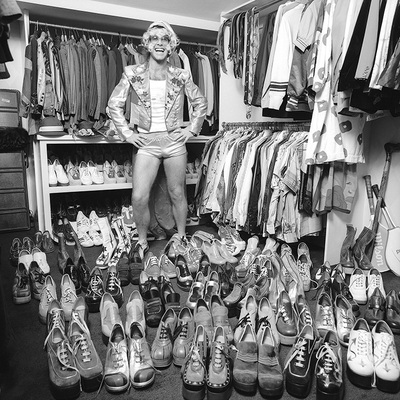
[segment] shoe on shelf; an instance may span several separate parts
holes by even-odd
[[[105,161],[103,165],[104,183],[107,184],[113,184],[117,183],[117,180],[115,175],[115,171],[114,169],[108,161]]]
[[[130,379],[128,355],[128,347],[123,325],[118,323],[113,326],[107,347],[106,359],[104,367],[104,382],[107,391],[112,394],[121,393],[127,390],[130,384]]]
[[[13,295],[13,300],[14,304],[25,304],[31,302],[31,290],[29,276],[27,269],[23,263],[19,263],[15,271],[15,274],[12,291]]]
[[[66,170],[68,179],[71,186],[75,186],[82,185],[82,180],[81,182],[79,167],[72,165]]]
[[[85,161],[81,161],[79,165],[79,172],[82,185],[88,185],[88,186],[93,184],[93,180],[86,162]]]
[[[54,165],[51,161],[52,160],[48,160],[48,176],[49,186],[52,187],[56,187],[58,182],[57,180],[57,176],[55,172]]]
[[[116,165],[114,169],[115,169],[115,175],[117,184],[118,183],[125,183],[127,182],[127,178],[125,174],[124,166],[122,165]]]
[[[69,180],[65,171],[58,159],[55,159],[53,166],[57,181],[57,185],[60,186],[69,186]]]
[[[93,184],[104,184],[104,176],[99,170],[96,164],[91,160],[89,160],[87,164],[87,168],[88,170]]]
[[[372,331],[373,346],[376,387],[381,391],[391,393],[398,393],[400,390],[400,365],[393,333],[389,326],[385,321],[382,320],[377,322]]]
[[[354,325],[350,334],[347,355],[347,375],[351,383],[356,386],[366,389],[370,389],[372,386],[374,378],[374,358],[371,332],[367,323],[364,318],[359,318]]]
[[[128,160],[124,162],[123,166],[123,170],[126,180],[127,183],[132,183],[133,176],[133,172],[132,163]]]

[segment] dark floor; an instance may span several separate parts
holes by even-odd
[[[0,249],[1,253],[0,272],[0,284],[3,294],[3,302],[6,315],[6,339],[1,338],[2,345],[7,344],[7,355],[0,354],[1,358],[0,373],[1,385],[0,400],[48,400],[52,398],[48,385],[48,372],[46,352],[43,348],[43,344],[45,337],[45,326],[38,321],[38,301],[34,300],[25,305],[13,305],[11,292],[14,273],[14,269],[9,263],[8,258],[9,248],[14,237],[34,236],[35,230],[28,231],[0,234]],[[100,400],[113,398],[124,399],[139,398],[143,396],[150,400],[155,399],[171,400],[181,398],[181,385],[180,370],[172,364],[170,367],[157,373],[155,382],[150,388],[143,390],[141,394],[132,388],[130,392],[119,395],[111,395],[103,388],[99,394],[82,392],[80,396],[81,400],[96,399]],[[400,394],[390,395],[381,392],[376,389],[362,390],[350,384],[346,378],[345,399],[361,399],[365,400],[378,398],[385,399],[400,399]],[[92,337],[101,359],[105,362],[106,348],[101,339],[100,313],[90,314],[90,320]],[[57,267],[57,247],[55,252],[48,255],[48,261],[51,267],[51,273],[57,285],[59,285],[61,277]],[[309,244],[314,267],[318,267],[322,263],[323,249],[310,242]],[[394,288],[400,290],[400,280],[391,273],[384,273],[385,286],[387,291]],[[100,252],[100,248],[84,249],[89,265],[93,268],[95,260]],[[151,242],[150,250],[159,255],[167,241]],[[148,343],[152,343],[156,332],[156,328],[148,328],[147,335]],[[282,345],[280,355],[282,364],[290,348]],[[313,311],[315,307],[314,293],[308,292],[307,297]],[[135,286],[131,285],[124,288],[124,294],[126,300]],[[181,305],[185,302],[187,293],[180,291],[174,281],[174,286],[181,295]],[[311,392],[307,399],[316,399],[315,382]],[[247,398],[233,390],[232,399]],[[125,320],[125,303],[120,310],[123,323]],[[216,233],[215,228],[201,226],[201,229]],[[258,393],[250,399],[262,399],[261,395]],[[396,340],[397,348],[400,349],[400,341],[397,335]],[[343,360],[346,361],[346,351],[343,347]],[[292,398],[285,392],[282,399]],[[197,228],[188,228],[190,234]],[[68,251],[72,255],[72,247],[68,247]],[[233,326],[237,320],[230,319]]]

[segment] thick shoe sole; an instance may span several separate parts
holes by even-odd
[[[316,399],[319,400],[342,400],[344,397],[344,386],[342,385],[339,392],[333,393],[329,393],[322,391],[317,388],[316,393]]]
[[[367,376],[363,376],[359,375],[353,371],[349,367],[347,364],[347,375],[351,383],[356,386],[362,388],[367,389],[371,389],[372,387],[373,379],[373,375]]]
[[[389,393],[396,393],[400,391],[400,382],[399,380],[395,381],[390,381],[384,380],[376,376],[376,386],[378,390]]]
[[[237,391],[244,393],[248,395],[253,394],[255,394],[257,390],[257,381],[253,382],[255,383],[249,383],[251,384],[239,382],[234,379],[233,380],[234,386]]]
[[[97,375],[90,378],[84,378],[81,374],[81,380],[82,390],[85,392],[93,392],[98,390],[102,382],[102,376],[103,378],[102,372]]]
[[[151,379],[145,382],[136,382],[131,379],[131,386],[136,389],[141,389],[146,388],[150,386],[154,383],[155,377],[155,375],[153,375]]]
[[[207,387],[207,399],[210,400],[227,400],[231,397],[232,391],[232,385],[229,385],[221,391],[215,391],[215,389],[211,387]]]
[[[259,385],[259,391],[262,397],[267,398],[273,398],[277,399],[283,397],[284,387],[283,385],[280,387],[275,389],[263,388]]]
[[[182,389],[182,397],[186,400],[203,400],[205,396],[206,391],[205,390],[205,385],[201,386],[198,390],[193,390],[193,388],[191,387],[187,387],[183,382]]]
[[[278,333],[280,340],[281,344],[290,346],[294,344],[297,336],[286,336],[278,332]]]
[[[53,396],[56,400],[67,400],[74,399],[78,397],[79,397],[81,391],[80,382],[81,381],[78,381],[73,385],[65,387],[55,385],[53,382],[50,382],[50,390]]]
[[[312,380],[312,376],[309,381],[306,385],[301,385],[295,384],[291,382],[286,379],[286,391],[292,396],[299,398],[306,398],[309,394],[311,390]]]
[[[23,297],[13,297],[13,300],[14,304],[18,305],[23,304],[29,303],[31,300],[31,295]],[[40,301],[40,298],[39,299]]]

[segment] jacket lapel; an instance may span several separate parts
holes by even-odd
[[[138,65],[135,71],[135,73],[131,79],[130,77],[130,82],[132,87],[135,91],[140,101],[146,110],[149,116],[151,116],[150,92],[150,88],[149,73],[148,64]]]
[[[168,68],[167,76],[166,89],[166,98],[165,111],[165,115],[167,118],[171,110],[175,101],[183,87],[184,83],[183,77],[180,76],[179,70],[174,67],[170,65]]]

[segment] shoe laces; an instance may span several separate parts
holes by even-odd
[[[109,351],[111,354],[112,363],[115,370],[123,367],[124,365],[124,359],[122,356],[123,352],[121,348],[121,342],[117,343],[115,343],[111,342],[111,347],[110,345]]]
[[[299,273],[302,278],[310,278],[310,271],[308,265],[299,261],[297,264],[298,269]]]
[[[305,306],[301,311],[299,315],[299,320],[303,320],[305,325],[309,325],[313,326],[313,320],[309,307]]]
[[[59,361],[62,366],[61,370],[69,370],[71,369],[76,371],[79,372],[77,368],[73,365],[72,360],[74,359],[70,356],[73,354],[73,351],[68,340],[64,339],[57,347],[57,357]]]
[[[120,289],[121,289],[120,283],[116,273],[112,271],[113,272],[109,272],[107,283],[107,291],[114,292],[115,288]]]
[[[163,322],[162,324],[161,322],[161,326],[159,339],[164,340],[169,338],[172,342],[172,334],[169,325],[167,325]]]
[[[76,299],[77,298],[76,293],[73,292],[70,287],[68,287],[63,291],[62,298],[62,302],[65,303],[74,303]]]
[[[251,320],[250,315],[248,312],[246,315],[241,318],[238,322],[236,327],[244,327],[247,323],[251,323]]]
[[[247,267],[247,266],[251,264],[254,258],[254,255],[250,252],[252,251],[248,251],[246,252],[245,252],[241,260],[240,259],[240,264],[241,264]]]
[[[223,344],[217,341],[214,345],[215,346],[214,361],[214,365],[216,369],[218,369],[222,368],[223,359],[224,355],[225,357],[227,356],[227,352],[225,349]]]
[[[369,351],[367,350],[370,348],[371,344],[371,335],[367,332],[359,331],[357,341],[357,353],[361,356],[368,356]]]
[[[323,359],[322,360],[322,367],[325,373],[325,374],[329,374],[335,369],[336,371],[339,367],[337,357],[336,355],[329,344],[325,343],[319,348],[319,349],[316,356],[317,360],[317,365],[319,364],[319,360]]]
[[[187,322],[183,322],[183,323],[179,325],[174,333],[174,339],[179,336],[182,339],[187,339],[188,333],[188,324]]]
[[[202,366],[206,372],[206,367],[201,356],[200,349],[200,348],[194,341],[191,346],[189,350],[188,354],[185,360],[184,365],[185,365],[188,360],[191,360],[192,366],[196,369]]]
[[[258,265],[254,262],[250,264],[247,274],[253,274],[255,277],[257,274],[257,269]]]
[[[48,286],[43,287],[42,296],[46,295],[46,297],[48,305],[51,301],[56,299],[53,295],[52,291],[50,290]]]
[[[380,289],[382,287],[382,283],[381,276],[379,275],[370,275],[369,282],[367,288],[368,291],[370,288],[374,288],[373,289],[377,287]]]
[[[328,306],[322,306],[321,309],[322,322],[324,326],[332,326],[333,324],[333,316],[332,307]]]
[[[74,354],[77,355],[78,351],[81,351],[82,359],[83,362],[89,362],[92,360],[91,356],[91,352],[89,349],[88,341],[86,336],[82,334],[77,334],[79,335],[74,335],[76,336],[75,341],[73,346]]]
[[[271,325],[269,320],[266,316],[259,319],[258,324],[258,330],[268,328],[266,327],[271,327]]]
[[[287,368],[292,360],[295,360],[295,365],[298,367],[303,368],[305,365],[305,361],[306,347],[307,341],[303,338],[299,338],[296,342],[293,347],[293,351],[291,355],[287,361],[285,366],[285,370]]]
[[[289,316],[288,316],[286,307],[284,307],[283,305],[279,308],[277,316],[278,318],[280,314],[281,315],[283,319],[284,322],[287,323],[289,322]]]
[[[23,288],[29,285],[29,276],[26,274],[21,274],[20,277],[18,284],[19,289],[20,288]]]
[[[64,336],[65,328],[65,320],[61,317],[63,310],[59,308],[53,308],[51,312],[47,314],[51,314],[51,320],[49,325],[50,327],[47,337],[45,338],[44,345],[44,349],[50,337],[55,329],[59,329],[62,333]]]
[[[363,285],[364,279],[364,275],[362,274],[356,274],[358,275],[351,283],[349,287],[355,286],[355,288],[360,289],[360,288],[363,289],[364,287],[364,283]]]
[[[99,296],[103,295],[102,294],[100,290],[102,287],[102,279],[98,276],[96,275],[91,278],[89,286],[91,291]]]
[[[385,361],[388,361],[392,363],[398,364],[397,357],[397,355],[395,343],[390,334],[386,333],[381,333],[379,342],[380,343],[379,350],[379,358],[378,362],[375,363],[375,367],[376,367]],[[374,348],[374,354],[376,354],[376,350]]]
[[[342,309],[341,312],[341,318],[343,325],[346,330],[350,330],[353,327],[354,323],[354,319],[352,315],[349,315],[349,313],[346,313],[346,311]]]

